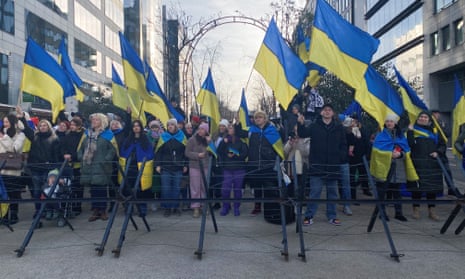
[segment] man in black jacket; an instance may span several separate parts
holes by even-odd
[[[326,186],[327,198],[328,201],[336,200],[338,196],[337,180],[340,176],[340,165],[347,154],[347,146],[345,134],[343,127],[333,119],[334,115],[334,110],[331,104],[325,104],[322,108],[320,115],[322,116],[308,127],[304,127],[304,116],[300,115],[298,119],[298,134],[301,138],[310,137],[311,139],[309,160],[310,172],[310,199],[319,199],[324,185]],[[330,224],[339,225],[342,223],[337,219],[336,206],[335,202],[327,202],[327,218]],[[309,202],[305,214],[304,225],[309,225],[313,223],[313,218],[318,208],[318,204]]]

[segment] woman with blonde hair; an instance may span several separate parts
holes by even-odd
[[[95,113],[90,116],[91,122],[91,127],[86,132],[86,136],[82,142],[78,150],[78,158],[81,162],[81,185],[90,186],[91,199],[99,199],[107,197],[107,188],[111,183],[112,165],[116,151],[116,142],[113,133],[108,129],[108,119],[103,113]],[[94,201],[91,208],[93,212],[87,221],[91,222],[98,219],[107,220],[108,218],[106,211],[107,206],[106,202],[96,202]]]

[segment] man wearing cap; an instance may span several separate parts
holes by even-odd
[[[337,218],[336,205],[333,201],[338,198],[338,192],[337,181],[340,176],[340,166],[347,155],[348,148],[344,129],[340,123],[336,122],[333,118],[335,114],[331,104],[324,104],[320,113],[321,117],[308,127],[304,126],[305,120],[304,115],[299,115],[298,120],[298,134],[301,138],[310,137],[311,139],[309,160],[310,172],[310,199],[319,199],[324,186],[326,186],[327,199],[328,201],[326,215],[329,223],[338,226],[342,224]],[[312,203],[310,202],[305,213],[304,225],[311,225],[318,208],[318,203]]]

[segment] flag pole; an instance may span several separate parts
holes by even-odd
[[[140,121],[140,117],[143,107],[143,105],[145,101],[143,98],[139,109],[137,120],[138,118]]]

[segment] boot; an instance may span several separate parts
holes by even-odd
[[[234,203],[234,216],[240,216],[240,212],[239,207],[240,207],[240,203]]]
[[[92,214],[88,219],[89,222],[91,222],[95,221],[100,218],[100,213],[98,209],[94,209]]]
[[[198,208],[194,208],[193,214],[193,218],[199,218],[200,216],[200,209]]]
[[[10,210],[10,214],[9,223],[11,225],[18,223],[19,219],[18,218],[18,211],[16,210]]]
[[[435,221],[440,221],[440,219],[436,214],[434,210],[434,207],[430,207],[428,208],[429,210],[429,218]]]
[[[230,208],[230,204],[228,203],[223,203],[223,206],[221,212],[220,210],[220,215],[223,216],[225,216],[229,214]]]
[[[100,211],[100,216],[101,220],[105,221],[108,220],[108,216],[106,210],[104,209]]]
[[[255,206],[252,212],[251,213],[252,216],[255,216],[261,213],[261,203],[255,203]]]
[[[418,219],[420,218],[419,207],[417,206],[413,206],[413,210],[412,217],[414,219]]]

